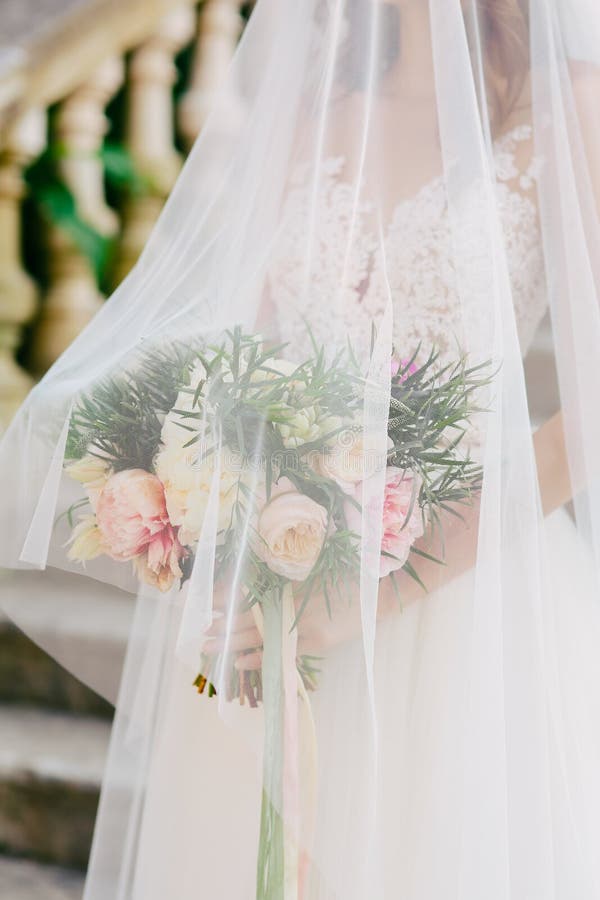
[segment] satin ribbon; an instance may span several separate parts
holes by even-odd
[[[282,785],[282,803],[281,816],[284,826],[284,869],[283,900],[302,900],[305,888],[311,847],[314,837],[316,818],[317,790],[317,765],[318,751],[314,718],[309,697],[297,665],[297,630],[294,626],[296,615],[292,586],[288,582],[282,592],[281,631],[281,663],[283,696]],[[252,608],[256,625],[260,635],[264,638],[264,622],[262,610],[257,603]],[[302,749],[304,753],[301,766]]]

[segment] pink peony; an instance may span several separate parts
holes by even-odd
[[[182,577],[182,572],[179,561],[185,556],[186,552],[180,543],[172,526],[168,525],[149,542],[146,552],[134,560],[134,567],[140,579],[146,583],[157,587],[162,593],[170,590],[174,582]]]
[[[157,477],[141,469],[132,469],[120,472],[109,477],[98,499],[96,512],[98,525],[109,556],[117,560],[130,560],[141,554],[156,536],[160,534],[169,523],[163,487]]]
[[[132,469],[120,472],[109,477],[98,499],[96,514],[97,525],[101,535],[104,550],[112,558],[119,561],[134,560],[138,574],[142,580],[157,586],[162,590],[168,590],[176,577],[181,577],[179,562],[185,552],[179,543],[176,532],[168,518],[163,485],[157,477],[141,469]]]
[[[383,501],[383,526],[379,575],[382,578],[403,567],[407,561],[412,546],[423,534],[423,522],[420,509],[415,499],[412,512],[413,490],[418,491],[418,486],[413,475],[398,468],[389,466],[386,470],[385,491]],[[360,533],[361,515],[353,506],[348,512],[348,521],[351,528]],[[356,487],[355,496],[359,503],[363,500],[362,484]]]

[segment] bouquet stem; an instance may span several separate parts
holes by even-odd
[[[291,586],[287,584],[278,596],[262,604],[262,612],[255,607],[255,616],[259,630],[263,631],[264,650],[263,661],[263,696],[265,715],[263,786],[257,877],[257,900],[299,900],[299,832],[300,828],[299,795],[298,676],[296,665],[297,632],[293,627],[295,610]]]

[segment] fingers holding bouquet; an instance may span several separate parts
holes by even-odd
[[[217,585],[213,597],[213,621],[205,636],[202,650],[207,657],[215,657],[227,652],[235,657],[235,668],[260,668],[254,665],[239,665],[243,659],[251,663],[250,655],[257,655],[263,645],[263,636],[257,624],[256,614],[249,608],[246,596],[233,597],[233,608],[227,612],[227,605],[232,606],[232,597],[231,590],[225,590],[222,585]]]

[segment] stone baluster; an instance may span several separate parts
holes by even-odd
[[[182,165],[182,159],[175,146],[173,88],[177,75],[174,59],[177,53],[193,37],[194,13],[186,6],[174,10],[162,20],[154,35],[132,53],[127,78],[127,117],[125,142],[137,171],[145,185],[142,189],[131,193],[125,198],[122,211],[123,227],[114,275],[115,285],[122,280],[136,262],[161,211],[165,199],[173,186]]]
[[[179,128],[186,147],[190,149],[201,130],[209,113],[214,111],[222,115],[226,123],[230,116],[236,122],[239,109],[239,99],[235,96],[229,96],[222,90],[226,74],[237,45],[242,25],[239,0],[206,0],[199,12],[190,83],[179,104],[178,115]]]
[[[23,175],[24,168],[43,150],[46,139],[46,114],[39,110],[30,110],[3,135],[0,152],[0,432],[4,429],[31,387],[33,381],[16,362],[14,354],[20,341],[22,327],[33,315],[36,309],[37,289],[32,279],[23,268],[21,256],[21,203],[25,190]]]
[[[108,126],[104,108],[122,83],[124,70],[122,59],[109,57],[86,82],[61,103],[56,116],[53,138],[64,150],[58,164],[60,175],[73,196],[79,217],[107,239],[116,235],[119,227],[118,217],[107,204],[104,193],[103,163],[99,155]],[[49,270],[50,284],[32,342],[31,363],[36,372],[44,372],[80,332],[98,310],[103,300],[92,264],[68,234],[56,224],[50,224],[48,231]]]

